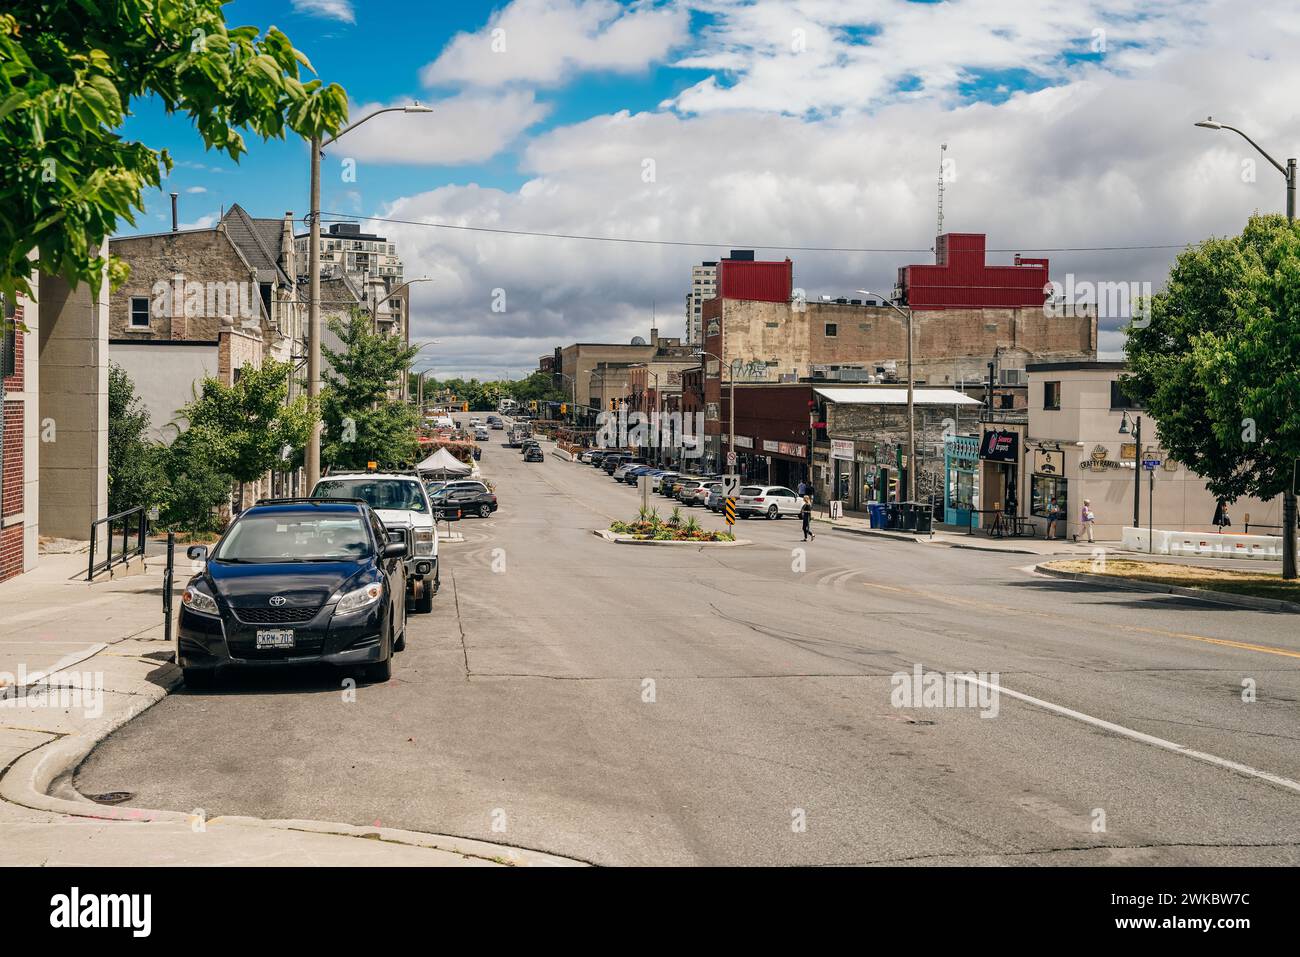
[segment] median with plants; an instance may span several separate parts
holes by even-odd
[[[680,508],[674,508],[669,517],[661,518],[655,509],[640,509],[637,520],[630,522],[614,521],[606,532],[599,532],[607,540],[625,542],[654,543],[739,544],[732,533],[704,529],[694,517],[683,519]]]

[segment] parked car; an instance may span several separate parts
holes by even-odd
[[[660,494],[666,494],[680,477],[680,473],[673,471],[666,471],[660,476],[659,481],[654,490]]]
[[[440,585],[438,558],[438,535],[425,487],[418,477],[410,474],[365,472],[330,475],[321,479],[312,490],[311,498],[346,499],[360,499],[372,508],[387,527],[403,527],[410,530],[414,553],[406,562],[407,583],[413,599],[413,610],[423,613],[432,612],[434,596]]]
[[[654,471],[654,467],[649,465],[637,465],[626,470],[623,476],[622,480],[627,484],[635,486],[642,475],[648,474]]]
[[[498,509],[498,503],[496,495],[481,486],[477,488],[471,487],[447,487],[431,498],[431,504],[436,514],[445,510],[449,513],[454,510],[459,516],[476,515],[482,518],[487,518]]]
[[[616,452],[617,453],[607,454],[601,461],[600,466],[608,475],[612,475],[617,468],[625,461],[631,457],[628,453]]]
[[[706,508],[713,512],[719,513],[723,512],[725,497],[722,492],[722,486],[720,482],[711,484],[709,493],[705,502]]]
[[[611,473],[613,478],[617,481],[623,481],[628,471],[638,467],[648,465],[645,459],[637,457],[631,457],[623,460],[618,465]]]
[[[676,496],[679,501],[688,506],[702,505],[707,498],[712,483],[707,480],[688,480],[681,485]]]
[[[533,445],[523,454],[523,462],[541,462],[545,460],[540,446]]]
[[[736,511],[738,516],[746,518],[763,514],[769,519],[776,519],[786,515],[798,516],[802,506],[802,501],[793,490],[778,486],[746,486],[741,488],[736,499]]]
[[[405,646],[407,584],[406,565],[413,543],[408,529],[388,529],[376,511],[361,500],[262,499],[239,515],[211,551],[204,545],[190,546],[187,556],[204,568],[190,579],[182,595],[178,623],[178,660],[187,686],[206,687],[220,669],[290,663],[362,666],[368,679],[381,682],[391,677],[392,655]]]

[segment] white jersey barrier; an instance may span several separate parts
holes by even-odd
[[[1148,541],[1148,529],[1125,527],[1122,532],[1122,544],[1125,549],[1175,556],[1196,556],[1226,558],[1280,560],[1282,556],[1282,538],[1277,536],[1226,534],[1156,530],[1150,533],[1150,548]]]

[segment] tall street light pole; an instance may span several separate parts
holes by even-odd
[[[915,438],[913,354],[913,310],[909,307],[905,311],[892,301],[868,290],[857,290],[862,294],[869,297],[879,299],[887,304],[905,320],[907,340],[906,353],[907,385],[907,457],[908,465],[906,487],[906,501],[911,502],[915,500],[915,481],[917,466]]]
[[[1133,527],[1136,529],[1140,527],[1140,508],[1141,486],[1140,480],[1142,469],[1142,416],[1135,416],[1135,423],[1132,428],[1136,445],[1134,463],[1135,474],[1133,520]],[[1130,434],[1130,420],[1126,410],[1123,415],[1119,431],[1121,435]]]
[[[1297,158],[1288,159],[1285,167],[1265,151],[1246,134],[1235,127],[1215,121],[1209,116],[1205,121],[1197,122],[1195,126],[1212,130],[1228,130],[1238,134],[1283,175],[1286,182],[1286,212],[1288,223],[1294,223],[1296,214]],[[1282,578],[1295,579],[1297,575],[1296,537],[1297,533],[1297,497],[1295,483],[1295,471],[1293,466],[1293,479],[1291,487],[1283,492],[1283,557]]]
[[[431,113],[433,108],[416,103],[403,107],[394,107],[377,110],[343,129],[333,137],[322,142],[319,136],[311,137],[310,179],[309,292],[308,327],[308,395],[313,405],[318,404],[322,383],[320,373],[321,328],[320,313],[320,160],[322,149],[375,116],[388,112]],[[318,411],[314,418],[311,435],[305,451],[306,484],[309,490],[314,488],[320,477],[320,455],[322,423]]]

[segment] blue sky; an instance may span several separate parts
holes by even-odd
[[[432,277],[412,298],[415,336],[443,342],[428,354],[441,373],[492,374],[535,366],[537,356],[569,341],[624,341],[657,323],[664,335],[680,334],[691,263],[753,245],[795,260],[795,283],[812,296],[891,286],[898,266],[928,260],[933,240],[940,143],[948,143],[945,229],[988,233],[992,263],[1051,247],[1052,278],[1162,282],[1172,250],[1090,251],[1092,247],[1181,243],[1240,229],[1250,211],[1280,209],[1282,190],[1267,167],[1255,175],[1247,146],[1191,127],[1206,114],[1238,120],[1283,157],[1300,151],[1300,134],[1287,93],[1300,77],[1293,55],[1300,26],[1269,11],[1273,1],[1247,7],[1221,0],[1038,0],[1030,14],[1019,0],[515,0],[421,3],[360,0],[236,0],[227,7],[228,23],[281,27],[312,60],[323,78],[345,86],[358,117],[370,109],[422,99],[435,114],[378,118],[331,147],[323,168],[323,210],[434,223],[720,244],[706,249],[505,237],[422,226],[367,224],[398,242],[409,276]],[[134,232],[168,228],[168,190],[180,192],[182,223],[206,224],[233,201],[264,217],[307,209],[307,152],[303,142],[250,142],[239,166],[205,151],[189,123],[143,103],[125,133],[173,154],[177,168]],[[1103,323],[1101,351],[1112,356],[1123,345],[1115,321]],[[916,252],[813,253],[796,246],[920,250]],[[357,161],[355,184],[339,176],[344,158]],[[497,289],[509,294],[506,313],[490,310]]]

